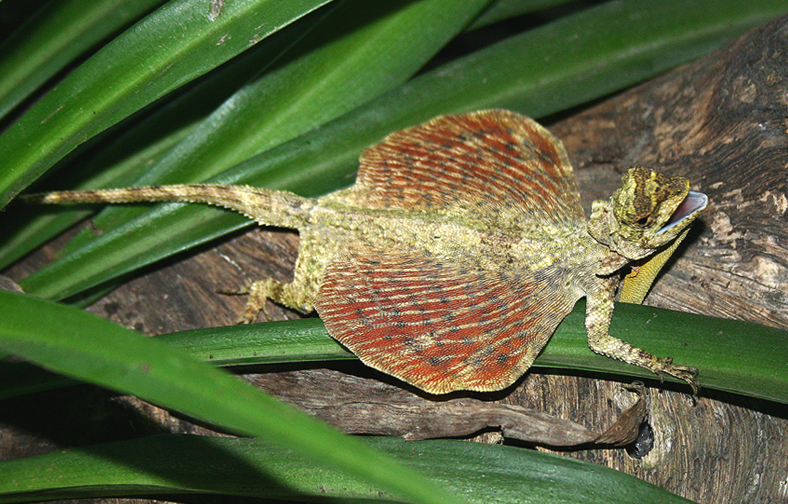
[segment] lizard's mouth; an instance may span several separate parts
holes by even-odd
[[[703,193],[693,191],[689,191],[687,196],[679,205],[671,216],[667,223],[656,234],[658,235],[668,230],[687,219],[693,216],[705,208],[708,202],[708,197]]]

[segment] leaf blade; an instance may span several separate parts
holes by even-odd
[[[268,5],[280,3],[273,0],[246,0],[224,4],[223,14],[214,18],[209,16],[204,2],[193,0],[172,0],[99,51],[35,105],[0,137],[0,159],[4,160],[7,169],[0,171],[0,207],[5,205],[11,198],[79,144],[163,95],[229,59],[269,34],[331,0],[293,0],[280,9]]]
[[[80,310],[14,293],[0,291],[0,304],[7,313],[0,321],[0,347],[67,376],[114,389],[231,429],[242,434],[259,436],[279,445],[294,449],[315,460],[340,467],[418,502],[439,503],[440,490],[423,477],[328,426],[256,390],[232,376],[197,361],[178,350]],[[450,497],[449,501],[460,502]]]
[[[263,72],[244,85],[195,128],[190,135],[171,150],[169,154],[147,170],[133,185],[162,185],[170,183],[200,182],[216,175],[236,164],[270,149],[336,118],[406,81],[431,58],[479,12],[489,0],[425,0],[414,2],[372,3],[362,0],[346,0],[330,12],[303,37],[273,60],[273,70]],[[111,229],[143,212],[145,208],[117,206],[104,209],[92,222],[100,230]],[[396,52],[384,51],[389,47],[398,47]]]
[[[788,338],[786,331],[741,321],[722,319],[643,306],[618,303],[610,333],[658,356],[673,356],[676,362],[700,368],[701,394],[710,389],[788,404],[788,375],[785,371],[788,351],[782,343]],[[319,318],[194,330],[159,335],[159,340],[185,350],[198,359],[221,366],[234,366],[316,362],[355,359],[347,350],[330,337]],[[582,370],[624,377],[657,381],[658,377],[645,370],[595,354],[588,348],[584,323],[584,305],[582,301],[560,325],[533,365],[538,368]],[[59,376],[48,377],[19,363],[16,372],[10,365],[0,366],[0,399],[66,385]],[[670,377],[664,378],[685,387],[685,383]]]
[[[164,2],[164,0],[145,0],[126,4],[123,8],[118,8],[119,0],[99,0],[86,4],[77,0],[65,0],[47,5],[0,46],[0,117],[4,116],[35,90],[85,51],[113,32]]]
[[[194,436],[154,436],[137,440],[95,446],[83,451],[64,451],[0,464],[7,479],[0,483],[0,502],[122,495],[141,495],[193,492],[314,501],[327,496],[344,502],[401,501],[397,497],[330,467],[320,467],[289,450],[285,451],[256,439],[209,438]],[[408,441],[390,438],[367,438],[363,443],[384,452],[402,463],[440,483],[443,487],[473,503],[583,503],[594,501],[612,503],[685,503],[689,501],[629,475],[600,466],[565,457],[518,448],[457,441]]]

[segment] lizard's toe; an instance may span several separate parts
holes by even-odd
[[[697,379],[698,373],[698,369],[693,367],[677,365],[672,364],[672,359],[669,358],[664,361],[662,368],[658,371],[661,373],[665,373],[687,382],[692,387],[693,395],[697,395],[700,385]]]

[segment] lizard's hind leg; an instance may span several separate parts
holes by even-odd
[[[294,271],[294,278],[292,282],[284,282],[273,279],[267,279],[251,282],[247,288],[232,294],[245,294],[249,296],[243,315],[238,323],[253,323],[261,311],[269,321],[270,315],[267,309],[267,301],[270,300],[304,314],[313,312],[316,298],[330,255],[325,247],[320,247],[320,254],[315,252],[316,247],[314,237],[309,232],[301,232],[299,249]]]

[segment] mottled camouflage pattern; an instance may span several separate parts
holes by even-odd
[[[652,355],[608,334],[620,269],[631,262],[649,256],[685,231],[700,210],[683,217],[668,231],[662,229],[688,194],[689,183],[682,177],[669,178],[643,168],[630,169],[612,200],[594,203],[591,221],[586,223],[572,168],[562,144],[535,121],[508,111],[494,110],[444,117],[393,134],[363,153],[356,185],[314,200],[289,193],[242,186],[188,185],[60,193],[27,197],[39,203],[82,202],[183,201],[219,205],[242,213],[258,223],[299,229],[301,240],[293,283],[284,283],[269,279],[252,283],[244,321],[253,321],[269,299],[305,313],[317,309],[330,334],[368,365],[433,394],[462,390],[492,391],[507,387],[526,371],[559,324],[580,297],[587,297],[586,325],[589,345],[594,351],[650,370],[679,377],[697,389],[696,370]],[[650,284],[654,277],[642,276],[640,283]]]

